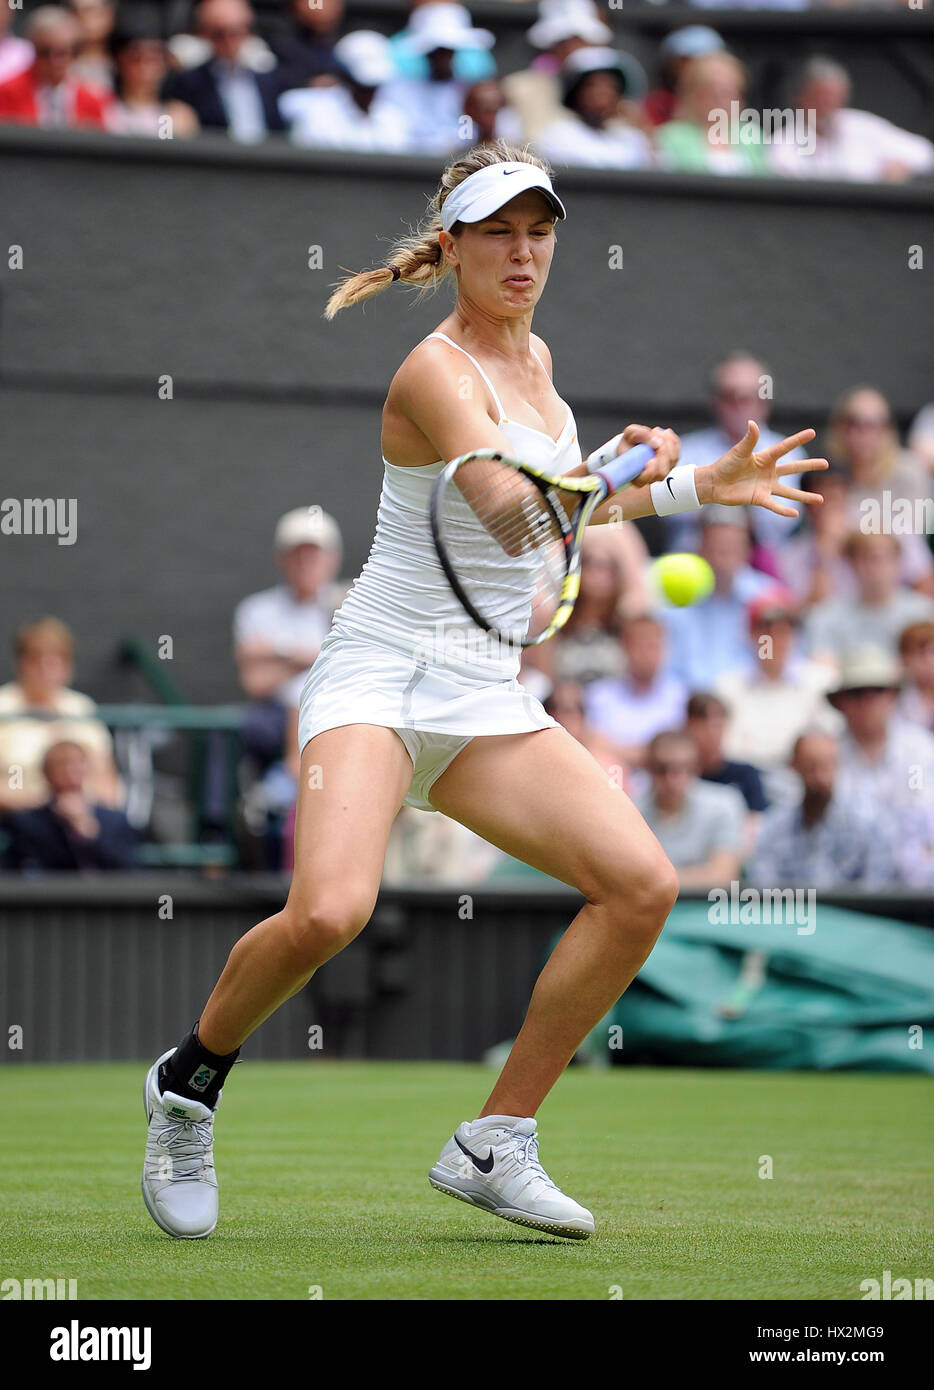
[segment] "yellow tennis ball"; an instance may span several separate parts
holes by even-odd
[[[715,586],[715,576],[708,562],[700,556],[690,553],[680,553],[661,556],[651,565],[651,577],[658,591],[671,603],[677,606],[686,606],[704,601],[712,592]]]

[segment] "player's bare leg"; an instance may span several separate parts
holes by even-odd
[[[153,1064],[145,1080],[144,1099],[149,1127],[141,1190],[148,1210],[161,1229],[178,1238],[196,1239],[211,1234],[218,1217],[217,1186],[213,1162],[213,1121],[223,1082],[243,1041],[273,1011],[306,984],[316,969],[356,936],[369,919],[376,898],[388,834],[411,777],[411,762],[402,742],[390,729],[354,724],[320,734],[308,742],[302,757],[295,836],[295,868],[289,897],[283,910],[260,923],[237,942],[195,1030]]]
[[[368,922],[376,900],[389,832],[412,776],[412,763],[399,737],[390,729],[360,724],[330,730],[313,737],[302,752],[295,832],[294,872],[288,899],[282,910],[256,926],[237,942],[200,1018],[199,1037],[212,1052],[224,1054],[238,1048],[254,1029],[308,982],[315,970],[348,944]]]
[[[525,1021],[501,1074],[477,1120],[460,1125],[429,1175],[436,1188],[509,1220],[568,1237],[586,1237],[594,1228],[590,1213],[554,1186],[537,1159],[535,1112],[583,1040],[624,991],[648,955],[678,894],[677,876],[666,855],[627,796],[612,786],[595,760],[565,730],[551,729],[533,733],[475,739],[462,751],[431,790],[432,804],[512,855],[580,890],[588,900],[559,942],[536,983]]]

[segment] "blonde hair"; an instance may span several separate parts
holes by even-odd
[[[845,463],[851,482],[854,481],[843,423],[855,397],[865,393],[873,395],[883,402],[889,415],[889,421],[881,433],[877,455],[870,475],[856,480],[862,487],[881,486],[891,478],[897,466],[901,452],[898,431],[892,420],[890,403],[876,386],[864,384],[850,389],[837,399],[830,413],[827,435],[827,454],[836,462]]]
[[[74,640],[68,627],[58,619],[53,617],[45,617],[34,622],[21,625],[15,633],[14,642],[15,656],[20,658],[28,652],[38,650],[56,650],[70,661],[74,658]]]
[[[417,287],[421,294],[432,292],[452,269],[443,259],[439,236],[442,229],[441,210],[447,197],[463,181],[483,168],[506,162],[527,162],[551,174],[550,166],[526,147],[516,147],[501,139],[490,143],[477,146],[445,168],[438,188],[430,200],[427,214],[413,233],[396,241],[383,266],[367,271],[349,274],[337,284],[326,306],[325,316],[329,321],[342,309],[380,293],[397,280]],[[450,234],[457,236],[463,225],[455,222]]]

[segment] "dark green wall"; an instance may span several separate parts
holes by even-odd
[[[319,503],[337,515],[346,533],[348,571],[356,572],[369,544],[380,479],[378,414],[387,383],[405,352],[447,312],[444,298],[417,305],[399,288],[327,325],[320,312],[339,267],[368,265],[421,210],[438,172],[433,161],[326,159],[286,149],[239,150],[207,139],[188,146],[0,129],[0,394],[3,497],[77,497],[78,544],[59,547],[51,537],[0,537],[0,653],[23,618],[51,610],[72,624],[79,640],[78,686],[101,698],[119,698],[127,689],[113,662],[118,637],[126,631],[175,637],[175,677],[194,699],[227,699],[234,693],[228,634],[232,607],[241,596],[273,581],[269,543],[276,516],[293,505]],[[703,419],[705,375],[713,359],[738,344],[754,348],[773,367],[778,426],[822,425],[828,402],[853,382],[872,380],[891,396],[903,421],[934,395],[931,337],[934,192],[929,185],[880,189],[578,172],[560,178],[571,208],[537,326],[553,347],[557,384],[577,411],[584,443],[596,444],[631,418],[689,428]],[[924,245],[928,270],[906,268],[911,244]],[[156,385],[163,374],[173,378],[174,400],[159,401]],[[6,268],[9,245],[23,246],[24,269]],[[324,269],[307,269],[308,246],[321,245]],[[622,246],[623,270],[608,269],[609,247]]]

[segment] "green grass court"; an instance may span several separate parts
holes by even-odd
[[[140,1097],[144,1064],[5,1067],[0,1080],[2,1189],[1,1276],[77,1278],[80,1299],[308,1299],[310,1286],[321,1286],[323,1299],[607,1299],[616,1285],[626,1299],[858,1299],[864,1278],[934,1276],[929,1220],[932,1119],[929,1081],[909,1076],[785,1074],[636,1069],[570,1070],[540,1112],[541,1158],[553,1178],[594,1212],[598,1233],[587,1242],[554,1241],[473,1210],[430,1189],[426,1173],[458,1121],[473,1117],[492,1085],[493,1073],[481,1065],[309,1062],[239,1064],[226,1089],[215,1132],[222,1220],[208,1241],[175,1242],[150,1222],[138,1189],[146,1127]],[[774,1178],[759,1178],[761,1155],[772,1156]]]

